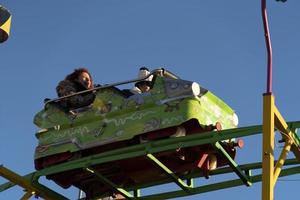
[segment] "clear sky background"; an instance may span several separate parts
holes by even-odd
[[[11,31],[11,36],[7,42],[0,45],[0,86],[1,90],[0,113],[0,163],[23,175],[34,170],[33,155],[37,140],[34,135],[37,130],[32,121],[35,114],[43,108],[43,99],[56,97],[55,88],[58,82],[75,68],[84,66],[90,70],[96,83],[104,84],[136,78],[140,66],[147,66],[152,69],[164,67],[184,79],[196,81],[220,97],[234,109],[239,117],[240,127],[262,123],[262,95],[266,89],[266,54],[260,9],[260,0],[208,0],[84,0],[53,0],[49,1],[19,0],[0,0],[1,4],[10,10],[13,15]],[[278,3],[274,0],[268,0],[269,19],[273,44],[274,62],[274,75],[273,90],[277,106],[287,121],[300,120],[299,91],[300,56],[299,52],[300,42],[300,0],[290,0],[286,3]],[[249,188],[245,186],[192,196],[177,199],[235,199],[252,200],[261,198],[261,184],[257,183]],[[238,152],[237,160],[240,164],[261,161],[261,136],[245,138],[245,147]],[[275,200],[294,199],[298,197],[300,175],[282,178],[276,183]],[[18,200],[24,193],[20,188],[16,187],[0,194],[0,200]],[[74,189],[63,191],[49,181],[42,180],[46,185],[55,189],[71,199],[76,199],[78,191]],[[168,191],[172,186],[163,186],[153,191]],[[276,145],[277,149],[281,150],[280,145]],[[230,178],[237,178],[234,173]],[[0,184],[5,181],[0,177]],[[213,176],[209,181],[214,181]]]

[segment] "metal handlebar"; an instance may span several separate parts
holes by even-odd
[[[118,82],[111,84],[107,84],[90,89],[82,91],[72,94],[57,98],[50,100],[45,102],[45,106],[50,103],[54,102],[58,102],[64,99],[65,99],[78,95],[90,92],[96,91],[102,89],[111,87],[125,84],[139,82],[145,80],[151,76],[152,75],[156,75],[160,74],[164,76],[169,78],[178,79],[178,77],[170,72],[162,68],[161,69],[157,69],[152,71],[149,75],[144,78],[140,79],[135,79],[119,82]]]

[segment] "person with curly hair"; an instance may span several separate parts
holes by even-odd
[[[87,90],[90,90],[94,88],[92,77],[88,70],[85,68],[79,68],[74,70],[71,74],[67,75],[64,80],[60,81],[57,87],[56,86],[56,90],[58,97],[62,97],[75,94],[76,93]],[[95,99],[95,95],[94,91],[88,91],[83,93],[76,95],[64,98],[59,101],[60,105],[67,110],[71,110],[91,105]]]

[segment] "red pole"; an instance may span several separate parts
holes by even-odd
[[[261,0],[261,7],[263,23],[264,28],[265,40],[268,54],[268,58],[267,75],[267,88],[266,93],[272,94],[272,50],[270,36],[268,24],[267,12],[266,7],[266,0]]]

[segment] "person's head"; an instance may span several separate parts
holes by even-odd
[[[147,78],[141,81],[138,82],[134,85],[137,87],[142,91],[140,92],[148,92],[150,90],[152,81],[153,75],[149,76],[150,74],[150,71],[145,67],[141,67],[143,68],[140,68],[138,76],[139,79]],[[148,76],[150,77],[146,78]]]
[[[73,81],[77,81],[78,82],[88,89],[94,88],[93,87],[93,81],[91,75],[87,69],[85,68],[79,68],[77,69],[76,69],[70,74],[66,76],[65,80]]]

